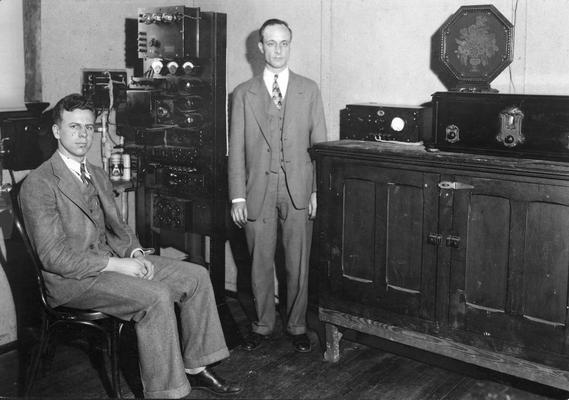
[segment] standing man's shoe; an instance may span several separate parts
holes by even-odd
[[[188,379],[193,390],[194,389],[206,390],[217,395],[227,395],[236,394],[242,391],[242,387],[240,385],[228,382],[216,375],[213,371],[207,368],[197,374],[187,374]]]
[[[261,345],[263,341],[267,341],[270,337],[269,335],[262,335],[258,333],[254,332],[251,332],[244,340],[243,346],[242,347],[247,351],[252,351],[256,349]]]
[[[311,351],[311,343],[309,338],[307,334],[305,333],[303,334],[294,335],[290,335],[291,337],[292,343],[294,347],[297,352],[306,353]]]

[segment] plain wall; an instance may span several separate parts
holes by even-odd
[[[24,87],[25,83],[24,70],[24,48],[23,25],[23,4],[21,0],[8,1],[0,2],[0,37],[4,38],[4,43],[0,48],[0,91],[0,110],[7,110],[22,109],[24,105]]]
[[[431,37],[460,6],[474,4],[458,0],[206,0],[183,1],[163,0],[158,2],[145,0],[58,0],[42,2],[42,64],[44,100],[52,103],[67,93],[80,90],[81,68],[99,68],[124,69],[124,22],[126,18],[136,18],[137,8],[173,5],[184,5],[227,14],[227,88],[229,94],[237,84],[251,77],[254,71],[250,62],[259,60],[255,45],[257,29],[265,19],[276,17],[286,20],[293,30],[291,69],[313,79],[320,84],[324,100],[330,140],[338,138],[339,110],[351,103],[368,102],[407,105],[419,105],[429,101],[433,92],[447,90],[430,67]],[[569,0],[497,0],[484,3],[494,5],[510,22],[515,23],[514,58],[510,66],[495,79],[491,85],[502,93],[569,94],[569,28],[565,17],[569,14]]]

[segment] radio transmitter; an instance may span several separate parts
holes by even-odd
[[[422,140],[425,135],[429,130],[430,110],[423,107],[382,105],[374,103],[364,103],[360,104],[348,104],[345,109],[340,111],[340,139],[350,139],[372,141],[389,141],[418,142]]]
[[[203,12],[198,8],[178,6],[138,8],[138,35],[137,42],[138,56],[142,59],[144,74],[131,78],[126,95],[128,122],[133,131],[129,152],[138,156],[136,223],[138,237],[143,245],[156,248],[174,247],[187,255],[186,260],[206,266],[209,270],[220,314],[225,316],[225,232],[228,215],[226,144],[226,15],[221,13]],[[225,333],[229,346],[237,334],[230,329]]]

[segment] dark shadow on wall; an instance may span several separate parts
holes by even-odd
[[[259,35],[257,30],[250,33],[247,37],[245,44],[246,48],[246,58],[251,67],[252,75],[255,76],[261,74],[264,68],[264,59],[263,55],[260,51],[258,46],[259,40]]]
[[[251,322],[257,319],[256,314],[251,286],[251,260],[243,230],[236,228],[231,220],[227,229],[229,241],[237,270],[237,280],[236,285],[237,293],[237,297],[246,315]],[[245,41],[245,57],[251,68],[252,73],[252,77],[261,74],[264,68],[264,58],[258,47],[259,38],[258,31],[254,29],[247,37]],[[231,121],[231,109],[233,93],[228,93],[228,120]]]

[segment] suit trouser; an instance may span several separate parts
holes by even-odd
[[[112,272],[102,272],[88,290],[66,304],[72,307],[94,309],[124,320],[134,320],[138,342],[141,378],[146,398],[180,398],[190,393],[190,386],[183,368],[194,368],[208,365],[229,356],[218,315],[215,299],[208,271],[202,266],[158,256],[146,256],[155,265],[155,274],[153,280],[146,280]],[[180,319],[179,334],[174,304],[178,304]]]
[[[275,325],[276,312],[275,307],[274,264],[279,224],[282,231],[282,239],[285,261],[287,293],[287,322],[286,331],[291,334],[301,334],[306,332],[306,314],[308,298],[308,282],[310,250],[313,224],[308,218],[308,199],[305,209],[297,210],[292,203],[286,184],[286,180],[283,169],[279,168],[279,173],[270,173],[267,191],[261,214],[255,221],[248,221],[245,227],[245,231],[249,250],[252,256],[252,290],[254,297],[258,320],[253,323],[252,331],[260,334],[267,335],[272,333]]]

